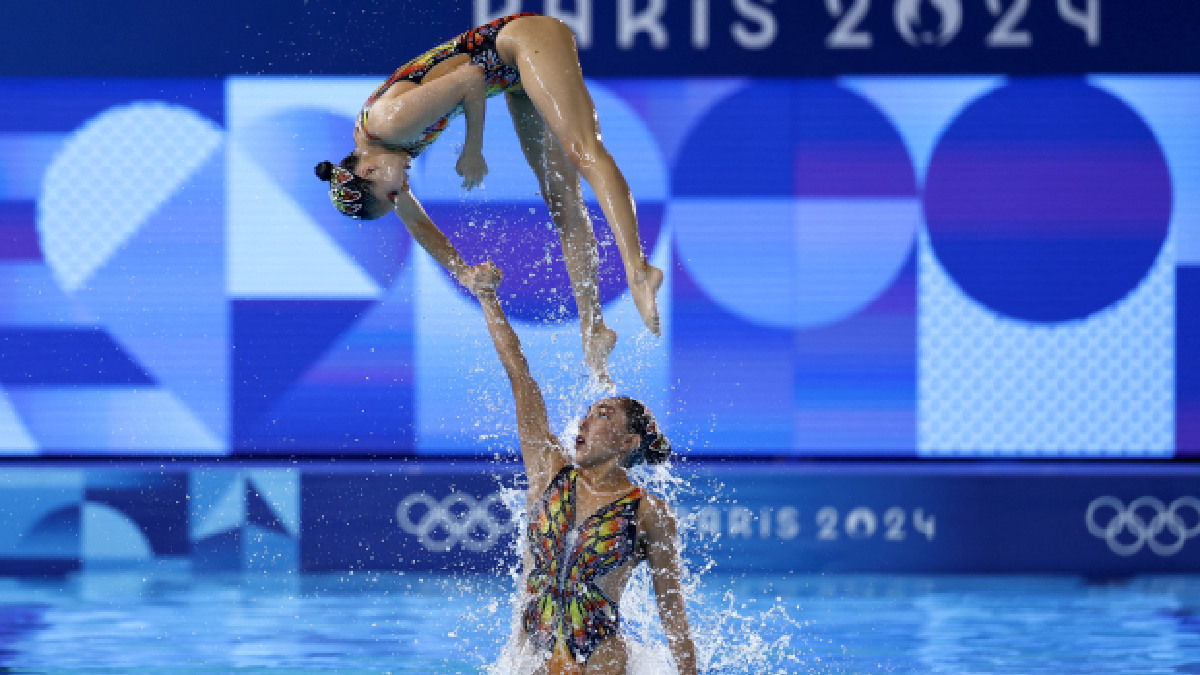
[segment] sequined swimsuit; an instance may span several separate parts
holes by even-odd
[[[522,13],[501,18],[471,30],[439,45],[403,65],[369,97],[359,113],[357,124],[369,139],[381,142],[382,139],[371,134],[367,125],[371,106],[397,81],[411,81],[419,84],[433,67],[450,58],[463,54],[469,55],[471,64],[482,66],[484,70],[487,96],[519,90],[521,86],[519,72],[502,61],[496,50],[495,39],[503,27],[517,18],[535,15],[531,13]],[[463,112],[461,103],[425,129],[417,140],[411,143],[387,145],[392,149],[404,150],[414,157],[429,147],[446,128],[452,120]]]
[[[523,627],[536,647],[550,654],[563,648],[576,663],[585,663],[599,644],[619,629],[618,607],[595,583],[601,576],[624,565],[635,553],[637,511],[645,490],[635,488],[623,497],[599,509],[580,524],[576,526],[576,467],[563,467],[551,482],[529,520],[528,545],[533,557],[533,566],[527,581],[528,602],[523,613]]]

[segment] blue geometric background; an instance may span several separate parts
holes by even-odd
[[[1200,452],[1200,338],[1195,323],[1200,245],[1200,79],[1192,76],[1096,76],[1084,78],[868,77],[829,79],[590,80],[605,139],[638,199],[646,250],[669,274],[659,298],[667,332],[660,341],[645,335],[625,291],[615,245],[596,208],[606,312],[621,338],[612,364],[620,389],[644,397],[691,456],[1179,456]],[[391,218],[357,224],[334,213],[310,167],[347,154],[353,114],[377,82],[374,78],[255,78],[204,80],[4,81],[0,89],[0,339],[0,454],[13,456],[310,454],[483,455],[512,453],[511,408],[477,309]],[[464,196],[452,171],[461,125],[414,164],[411,183],[433,217],[473,261],[490,255],[506,270],[505,295],[558,424],[566,422],[587,399],[573,308],[554,234],[500,100],[492,100],[484,147],[491,171],[483,188]],[[89,514],[101,523],[111,503],[88,496],[44,523],[47,538]],[[287,521],[255,515],[245,521],[272,556],[287,548]],[[45,115],[23,115],[33,102]]]
[[[57,462],[52,470],[34,462],[0,469],[0,574],[47,576],[83,570],[340,572],[360,570],[472,570],[503,573],[513,569],[524,495],[515,463],[382,461],[298,462],[284,469],[271,462],[208,460],[180,468],[173,463],[121,462],[113,466]],[[1200,470],[1192,464],[1085,462],[1054,470],[1027,463],[999,471],[989,464],[955,462],[894,465],[866,463],[839,470],[811,463],[743,463],[674,466],[668,483],[643,475],[652,489],[669,497],[678,515],[691,568],[775,572],[1064,572],[1079,573],[1193,572],[1200,563],[1195,487]],[[1157,531],[1116,519],[1126,507],[1147,521],[1169,507],[1187,527]]]
[[[0,573],[48,575],[78,570],[141,567],[182,567],[207,570],[299,569],[300,499],[299,472],[275,469],[199,467],[188,470],[130,463],[117,468],[54,468],[6,467],[0,477]]]

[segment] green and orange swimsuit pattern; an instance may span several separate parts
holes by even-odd
[[[551,482],[530,519],[527,537],[534,564],[527,581],[528,602],[523,613],[523,626],[534,645],[549,654],[563,649],[576,663],[585,664],[599,643],[619,630],[618,606],[602,592],[595,582],[599,577],[625,564],[635,553],[637,509],[646,492],[637,487],[623,497],[602,507],[576,527],[576,491],[577,467],[563,467]]]
[[[501,18],[473,29],[439,45],[406,63],[398,69],[369,97],[360,111],[357,124],[369,139],[379,142],[383,140],[371,134],[367,126],[371,106],[397,81],[411,81],[419,84],[432,68],[443,61],[461,54],[469,54],[471,63],[484,68],[486,93],[488,97],[507,92],[516,91],[521,88],[519,72],[502,61],[495,48],[495,38],[504,26],[516,19],[535,15],[531,13],[522,13]],[[409,144],[390,146],[394,149],[404,150],[415,157],[428,148],[447,127],[451,121],[464,111],[459,104],[424,130],[420,138]]]

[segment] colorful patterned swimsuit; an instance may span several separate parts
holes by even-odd
[[[637,511],[645,491],[636,487],[625,496],[599,509],[576,527],[576,467],[563,467],[551,482],[529,521],[528,545],[533,557],[533,568],[528,577],[527,590],[530,598],[523,615],[524,629],[536,646],[549,654],[563,648],[576,663],[584,664],[601,641],[619,630],[618,606],[605,595],[595,583],[598,578],[628,562],[635,553]]]
[[[397,81],[407,81],[420,83],[432,68],[443,61],[461,54],[470,55],[470,63],[484,67],[487,97],[518,90],[521,86],[519,72],[502,61],[496,51],[495,38],[503,27],[517,18],[535,15],[531,13],[522,13],[501,18],[471,30],[439,45],[403,65],[368,98],[360,112],[357,123],[369,139],[382,142],[381,138],[372,135],[368,130],[367,123],[371,106]],[[461,103],[425,129],[419,139],[411,143],[385,146],[394,149],[404,150],[414,157],[418,155],[433,143],[455,117],[463,112]]]

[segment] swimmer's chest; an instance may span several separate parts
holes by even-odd
[[[612,508],[631,494],[633,487],[630,491],[615,499],[610,495],[585,495],[582,490],[576,492],[574,519],[569,525],[562,554],[568,555],[574,550],[587,531],[604,523],[604,516],[610,513]],[[634,525],[634,538],[631,552],[625,563],[638,563],[643,557],[645,533],[637,525],[641,511],[641,501],[640,499],[633,519]],[[629,570],[633,566],[624,564],[613,572]]]

